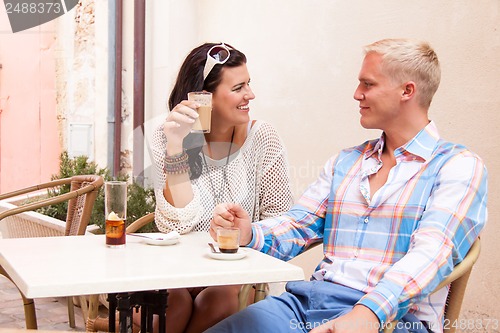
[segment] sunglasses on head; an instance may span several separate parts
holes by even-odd
[[[204,67],[203,76],[204,81],[210,73],[214,66],[218,64],[223,64],[229,59],[230,55],[230,48],[223,43],[222,44],[213,46],[207,53],[207,59]]]

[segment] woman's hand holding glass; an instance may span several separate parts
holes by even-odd
[[[167,140],[167,151],[171,154],[179,153],[181,151],[172,151],[168,148],[178,147],[174,150],[182,150],[182,143],[185,137],[190,133],[196,118],[199,116],[196,110],[199,106],[197,103],[185,100],[175,106],[173,110],[169,113],[163,126],[163,130]]]

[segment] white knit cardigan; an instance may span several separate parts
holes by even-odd
[[[215,203],[214,192],[221,193],[221,202],[232,202],[239,203],[249,214],[253,222],[278,215],[288,210],[293,202],[290,184],[287,158],[284,146],[276,130],[268,123],[261,121],[256,121],[249,131],[246,140],[240,149],[231,155],[226,167],[227,157],[220,160],[213,160],[205,156],[208,168],[204,164],[202,173],[200,177],[191,181],[194,196],[191,202],[182,208],[177,208],[168,203],[164,198],[163,191],[165,184],[165,175],[163,171],[163,166],[166,149],[166,139],[161,126],[154,133],[152,145],[157,180],[155,187],[156,204],[155,221],[160,231],[167,232],[175,230],[182,234],[192,231],[208,231]],[[227,183],[223,185],[223,171],[225,167]]]

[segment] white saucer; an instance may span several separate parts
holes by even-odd
[[[208,254],[210,258],[218,260],[238,260],[242,259],[247,256],[247,251],[241,248],[235,253],[213,253],[211,250]]]
[[[149,245],[162,246],[173,245],[178,243],[180,239],[181,238],[165,239],[152,239],[144,238],[143,241],[144,242]]]
[[[156,233],[142,233],[138,234],[130,234],[128,235],[140,237],[141,241],[146,244],[151,245],[160,246],[173,245],[178,243],[180,239],[180,235],[179,237],[178,234],[174,234]]]

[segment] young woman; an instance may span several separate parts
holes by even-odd
[[[237,202],[250,213],[255,221],[278,215],[291,207],[292,200],[285,149],[275,129],[269,123],[249,119],[250,101],[256,98],[250,86],[250,78],[246,64],[246,55],[229,45],[206,43],[192,50],[182,65],[168,102],[170,111],[165,122],[155,133],[153,141],[154,159],[160,186],[155,190],[157,205],[155,215],[157,227],[164,232],[175,230],[182,234],[192,231],[208,231],[214,207],[221,202]],[[237,311],[240,285],[202,288],[169,290],[167,317],[167,332],[201,332],[221,320]],[[211,129],[209,133],[192,133],[192,128],[198,115],[197,110],[198,104],[187,100],[187,94],[193,91],[207,91],[212,93]]]

